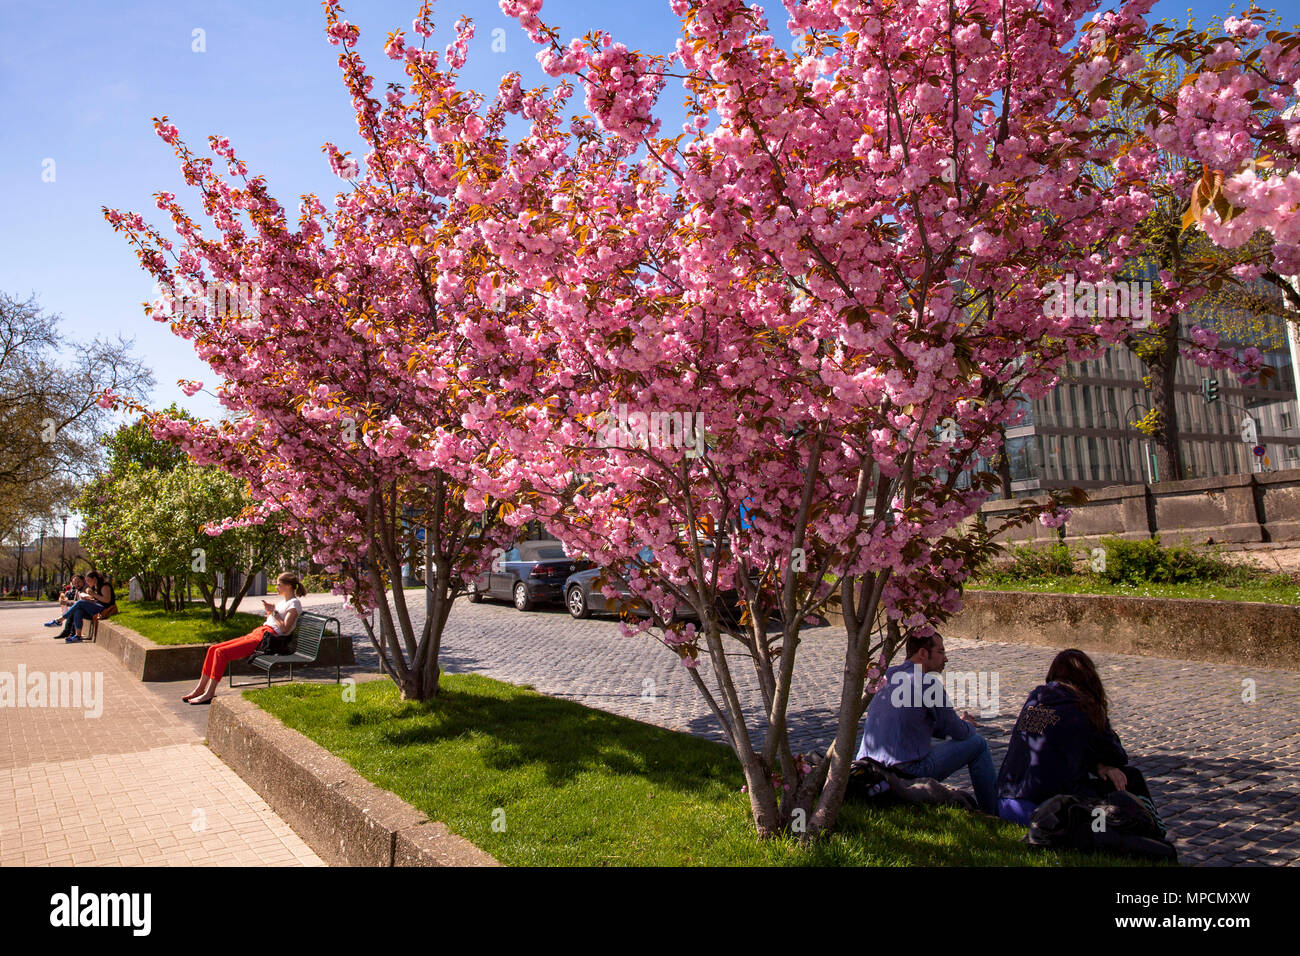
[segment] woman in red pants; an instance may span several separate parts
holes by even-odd
[[[286,571],[278,576],[277,591],[281,599],[278,603],[262,602],[267,614],[266,621],[255,630],[244,636],[210,646],[207,652],[199,681],[195,689],[181,699],[195,705],[210,703],[229,663],[252,656],[264,637],[284,638],[293,633],[302,607],[299,598],[307,593],[297,575]]]

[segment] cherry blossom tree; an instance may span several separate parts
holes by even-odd
[[[297,229],[221,138],[210,141],[233,183],[186,149],[166,120],[158,122],[223,238],[205,240],[169,193],[158,196],[184,245],[177,251],[138,217],[111,212],[157,278],[247,284],[262,291],[259,313],[172,315],[171,322],[227,380],[218,393],[245,418],[200,430],[159,420],[158,431],[248,477],[257,498],[303,521],[321,559],[348,566],[357,607],[379,606],[384,663],[409,697],[435,691],[437,635],[464,578],[482,566],[492,535],[534,519],[607,570],[607,594],[620,576],[654,616],[625,628],[655,636],[680,658],[739,759],[758,832],[816,834],[835,826],[863,712],[905,635],[933,630],[960,606],[962,580],[995,544],[972,520],[995,478],[977,471],[1022,413],[1018,397],[1038,398],[1055,386],[1062,366],[1125,339],[1138,319],[1120,309],[1055,309],[1054,283],[1111,283],[1133,258],[1136,228],[1151,211],[1155,147],[1096,132],[1108,109],[1105,83],[1140,82],[1150,0],[1133,0],[1104,15],[1082,0],[812,0],[787,6],[802,52],[786,52],[760,10],[737,0],[672,0],[683,34],[672,55],[642,55],[598,31],[566,43],[540,18],[541,0],[501,0],[535,42],[555,89],[524,89],[520,75],[505,76],[493,100],[457,87],[474,26],[463,18],[440,66],[427,2],[412,25],[419,47],[392,33],[384,50],[409,76],[378,100],[339,4],[330,0],[326,15],[368,151],[360,162],[328,145],[330,163],[353,183],[330,211],[306,196]],[[833,598],[843,610],[843,674],[824,751],[794,753],[788,718],[801,690],[798,646]],[[396,580],[395,515],[414,498],[438,530],[437,611],[415,639],[399,592],[389,614],[383,571]],[[1152,101],[1151,143],[1218,161],[1232,117],[1206,117],[1180,93],[1178,103]],[[1274,238],[1275,267],[1288,266],[1289,219],[1268,204],[1275,190],[1234,177],[1223,193]],[[666,136],[660,96],[678,82],[688,95],[683,131]],[[1010,520],[1060,524],[1068,500],[1024,507]],[[1240,227],[1206,221],[1207,235],[1231,243]],[[1159,307],[1172,313],[1193,293],[1175,289]],[[1289,77],[1285,51],[1264,67]],[[587,115],[569,115],[580,89]],[[1286,134],[1255,134],[1280,147]]]
[[[344,48],[338,58],[367,152],[360,162],[332,143],[324,147],[331,167],[350,183],[329,210],[314,194],[302,197],[296,227],[260,177],[251,177],[226,138],[208,138],[216,160],[193,153],[165,117],[154,121],[160,138],[175,148],[187,184],[197,187],[217,238],[206,237],[172,192],[157,193],[157,207],[170,214],[178,245],[136,215],[105,209],[107,219],[126,235],[165,294],[146,308],[188,341],[223,381],[215,393],[235,415],[218,423],[188,423],[160,413],[148,414],[155,436],[175,441],[196,460],[247,478],[259,505],[208,528],[211,535],[279,513],[313,545],[312,558],[343,578],[342,590],[359,611],[377,615],[362,620],[386,670],[410,700],[438,694],[440,637],[453,601],[500,540],[499,507],[474,485],[495,455],[492,445],[462,423],[468,398],[500,373],[491,356],[499,349],[485,338],[500,313],[492,306],[479,315],[463,309],[453,289],[459,238],[476,209],[458,190],[473,142],[501,125],[502,108],[490,107],[486,123],[476,112],[483,98],[457,90],[454,76],[471,33],[465,24],[442,69],[438,52],[391,37],[385,52],[405,66],[410,88],[391,87],[381,101],[355,47],[360,33],[333,3],[326,5],[329,41]],[[399,579],[406,548],[402,530],[410,513],[424,526],[434,575],[426,584],[426,619],[417,632]],[[425,40],[434,29],[427,3],[414,25]]]
[[[1250,239],[1227,248],[1213,242],[1197,219],[1210,206],[1231,218],[1235,213],[1217,185],[1223,177],[1183,150],[1161,148],[1155,141],[1174,146],[1159,119],[1173,110],[1184,86],[1242,85],[1242,80],[1221,80],[1259,60],[1269,48],[1257,22],[1248,28],[1231,17],[1232,38],[1221,31],[1222,24],[1200,29],[1187,28],[1175,36],[1169,28],[1158,24],[1132,56],[1141,56],[1144,66],[1130,76],[1101,81],[1088,95],[1109,98],[1108,111],[1096,124],[1097,133],[1155,150],[1156,165],[1149,179],[1156,206],[1137,229],[1131,249],[1132,273],[1150,276],[1154,301],[1152,321],[1128,334],[1124,342],[1144,364],[1151,405],[1137,427],[1153,438],[1161,480],[1183,478],[1174,377],[1180,355],[1188,354],[1204,367],[1234,370],[1245,382],[1273,371],[1268,366],[1258,367],[1258,348],[1268,337],[1259,333],[1260,317],[1279,311],[1262,277],[1269,274],[1274,242],[1264,231],[1256,229]],[[1271,169],[1274,160],[1266,141],[1280,129],[1280,108],[1295,97],[1274,89],[1272,97],[1250,94],[1249,137],[1255,145],[1252,157]],[[1087,38],[1103,58],[1108,46],[1102,29]],[[1242,353],[1226,344],[1235,340],[1255,350]]]
[[[543,69],[581,82],[591,117],[574,119],[572,149],[557,149],[538,202],[517,194],[480,228],[508,286],[525,290],[530,307],[512,315],[536,369],[529,386],[546,397],[511,416],[494,409],[477,424],[528,462],[551,462],[551,476],[530,474],[523,511],[622,578],[656,614],[661,640],[681,658],[740,759],[758,831],[816,833],[835,825],[863,711],[905,633],[930,631],[959,607],[961,581],[991,545],[984,531],[967,529],[990,484],[972,469],[1000,449],[1002,430],[1022,414],[1013,396],[1040,397],[1055,385],[1062,365],[1124,339],[1143,318],[1108,309],[1054,310],[1048,288],[1063,275],[1096,287],[1117,279],[1134,253],[1134,230],[1153,209],[1154,148],[1095,133],[1108,108],[1103,83],[1126,80],[1140,69],[1147,0],[1083,21],[1092,4],[1064,2],[789,3],[789,28],[803,37],[803,56],[788,54],[769,32],[763,12],[736,0],[674,0],[684,31],[674,56],[643,56],[599,32],[566,43],[540,17],[540,0],[501,0],[538,44]],[[787,730],[803,628],[834,594],[845,616],[844,668],[833,738],[823,754],[793,754]],[[687,90],[688,117],[681,136],[663,137],[657,97],[677,77]],[[1196,293],[1173,289],[1159,305],[1167,320]],[[744,614],[731,622],[722,605],[728,590],[740,593]],[[1246,373],[1258,356],[1214,356]],[[1053,502],[1036,516],[1057,525],[1066,514]],[[632,559],[645,546],[655,554],[649,566]],[[686,605],[699,623],[671,620]]]

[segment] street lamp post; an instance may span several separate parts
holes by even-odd
[[[45,589],[45,580],[43,562],[43,545],[45,534],[44,526],[42,525],[40,532],[38,559],[38,597],[43,596]]]
[[[62,524],[61,546],[60,559],[60,585],[68,576],[65,570],[66,536],[66,524],[68,516],[66,514],[61,516]]]
[[[1123,423],[1124,427],[1125,439],[1123,440],[1125,457],[1127,465],[1127,429],[1130,424],[1129,416],[1139,408],[1143,409],[1145,413],[1149,413],[1150,408],[1136,401],[1126,409]],[[1142,468],[1139,472],[1143,477],[1143,483],[1147,485],[1150,474],[1148,468]]]
[[[1109,416],[1114,416],[1116,424],[1116,431],[1120,432],[1121,437],[1118,439],[1121,479],[1125,485],[1129,484],[1129,474],[1127,456],[1127,450],[1125,446],[1125,430],[1120,421],[1118,412],[1114,409],[1104,409],[1098,417],[1104,428],[1104,423]]]

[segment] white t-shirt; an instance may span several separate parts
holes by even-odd
[[[275,606],[275,612],[279,613],[281,620],[277,621],[274,614],[268,613],[265,625],[273,628],[279,636],[283,636],[290,632],[281,630],[282,622],[288,615],[290,609],[296,609],[300,614],[302,610],[301,601],[296,597],[279,601]]]

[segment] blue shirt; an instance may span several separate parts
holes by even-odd
[[[868,757],[886,766],[909,763],[929,755],[933,738],[966,739],[973,731],[973,727],[954,712],[939,672],[922,673],[921,664],[906,661],[885,671],[885,685],[876,693],[867,709],[863,736],[855,759]]]

